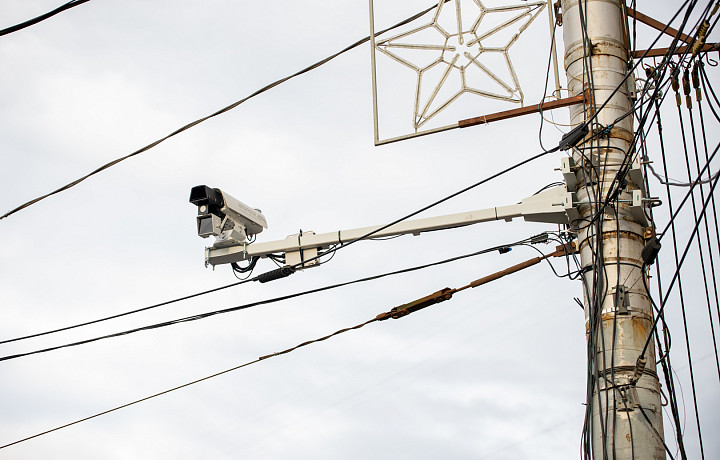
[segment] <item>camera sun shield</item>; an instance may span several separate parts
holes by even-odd
[[[220,192],[205,185],[200,185],[192,188],[190,195],[189,202],[200,207],[204,205],[207,206],[213,206],[220,208],[224,206],[224,201],[221,193]]]

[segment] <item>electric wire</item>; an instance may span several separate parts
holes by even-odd
[[[554,48],[555,39],[555,35],[557,27],[557,21],[555,21],[552,28],[550,42],[550,47],[546,72],[543,94],[547,94],[547,88],[549,83],[549,79],[553,54]],[[539,130],[538,135],[538,139],[541,149],[545,150],[542,140],[542,135],[543,127],[545,119],[543,116],[543,106],[545,102],[545,98],[539,103],[539,113],[541,118]]]
[[[709,181],[707,180],[712,180],[713,183],[711,191],[717,183],[717,173],[713,175],[711,175],[709,168],[711,158],[707,158],[707,162],[706,166],[703,170],[707,169],[708,173],[709,176],[710,174],[710,179],[701,179],[701,178],[703,174],[698,171],[699,172],[697,181],[693,183],[689,183],[685,186],[695,187],[693,186],[705,184]],[[614,199],[610,199],[610,194],[608,194],[608,196],[606,200],[606,204],[601,207],[597,205],[593,205],[596,209],[597,210],[595,211],[602,212],[602,210],[606,205],[610,205],[617,206],[617,202],[616,198]],[[670,213],[674,215],[672,215],[670,223],[668,223],[669,226],[672,223],[673,227],[674,225],[674,221],[677,216],[677,214]],[[594,249],[593,247],[593,256],[594,258],[597,253],[601,252],[601,248],[599,248],[595,247]],[[598,292],[604,290],[602,289],[598,289],[597,285],[593,290],[595,292],[594,297],[596,297]],[[664,303],[660,308],[654,307],[661,313],[664,306]],[[596,238],[600,236],[603,232],[596,232],[595,234]],[[600,226],[602,222],[595,222],[598,226],[596,230],[600,230],[599,224]],[[661,233],[661,237],[664,236],[666,231],[667,231],[667,227],[664,229],[666,230]],[[606,164],[603,168],[603,175],[607,167],[607,165]],[[678,279],[679,275],[680,263],[677,268],[678,274]],[[678,211],[679,213],[679,210],[685,202],[685,200],[684,199]],[[703,85],[705,85],[705,77],[704,75],[702,82],[703,80]],[[707,202],[704,208],[703,209],[703,213],[707,206]],[[669,454],[669,450],[666,445],[665,448],[668,452]],[[709,105],[711,109],[714,112],[712,105]],[[709,197],[713,197],[712,191]],[[647,418],[643,410],[643,415]],[[697,224],[699,225],[699,220],[698,222],[696,217]],[[705,222],[707,226],[707,220],[703,221]],[[666,177],[670,177],[667,174],[666,172]],[[597,299],[593,301],[597,303]],[[633,149],[627,149],[630,151]],[[706,157],[707,157],[707,150],[706,152]],[[668,191],[668,197],[669,195],[669,189]],[[597,274],[593,275],[597,277]],[[645,281],[644,278],[643,276],[643,281]],[[690,243],[691,241],[692,243],[692,237],[691,239]],[[702,190],[702,187],[699,188]],[[679,279],[678,280],[678,285],[679,283]],[[707,92],[706,90],[706,94],[708,94]],[[600,176],[598,173],[598,177]],[[674,185],[676,184],[672,184],[670,185]],[[570,260],[569,258],[568,256],[568,260]],[[652,338],[653,334],[651,334]],[[649,420],[648,418],[648,422],[650,422]],[[654,426],[653,429],[655,429]],[[714,157],[714,152],[713,155]],[[699,166],[698,169],[699,171]],[[714,199],[713,202],[714,204]],[[683,259],[684,261],[684,256]],[[672,282],[671,285],[672,287]],[[667,288],[670,289],[672,288]],[[663,321],[664,323],[664,318]],[[600,342],[603,343],[605,342]]]
[[[359,241],[369,239],[375,234],[394,225],[406,220],[443,203],[506,174],[548,154],[557,151],[559,147],[550,150],[546,150],[491,175],[475,183],[465,187],[432,203],[352,240],[345,242],[327,250],[317,256],[306,259],[302,262],[283,267],[285,269],[294,270],[303,265],[321,258],[327,255],[331,255]],[[116,318],[162,306],[210,293],[240,284],[260,280],[260,275],[250,279],[202,292],[143,308],[76,325],[8,340],[0,341],[1,344],[49,334]],[[270,257],[274,260],[280,260],[275,257]]]
[[[677,416],[677,405],[676,400],[673,396],[674,392],[674,388],[673,384],[668,381],[668,385],[671,390],[671,400],[673,415],[673,420],[677,427],[676,433],[680,432],[679,420]],[[674,242],[674,247],[676,262],[676,270],[678,277],[678,288],[681,289],[681,279],[679,276],[679,269],[677,266],[677,250],[676,245]],[[674,240],[675,241],[676,235],[675,237],[674,219],[677,215],[677,212],[673,212],[671,207],[671,212],[673,223],[671,224],[673,232]],[[684,458],[684,450],[682,442],[682,438],[680,434],[678,437],[678,445]],[[672,200],[668,185],[677,185],[675,184],[670,184],[669,181],[662,181],[660,182],[664,182],[666,186],[668,198],[671,201]],[[698,173],[699,171],[698,179],[702,178],[702,173],[700,172],[699,161],[696,154],[697,165]],[[699,438],[701,445],[701,455],[703,450],[702,443],[702,439],[700,434],[699,421],[698,419],[698,426]],[[670,373],[668,371],[668,367],[664,367],[666,378],[667,380]],[[684,303],[684,298],[681,292],[680,296],[681,304],[681,308]],[[709,294],[706,283],[706,295],[709,305]],[[706,181],[697,180],[698,183],[693,184],[693,188],[700,182],[708,182]],[[661,132],[661,127],[658,118],[658,131]],[[690,170],[689,165],[687,164],[688,174],[690,178]],[[708,236],[708,243],[710,246],[709,239],[709,232],[705,231]],[[656,111],[659,117],[659,110],[656,105]],[[707,167],[709,167],[709,160],[711,159],[706,156],[706,159],[708,159],[708,163]],[[701,237],[698,237],[698,244],[700,244]],[[685,142],[685,137],[683,132],[683,142]],[[686,156],[687,154],[687,147],[685,144]],[[694,126],[693,128],[693,136],[695,135]],[[703,270],[703,275],[705,278],[705,270]],[[711,329],[712,327],[712,314],[711,317]],[[667,173],[667,169],[665,169],[666,173],[666,177],[668,177]],[[688,192],[688,196],[692,196],[692,194]],[[683,315],[686,315],[683,307]],[[661,149],[663,148],[663,144],[661,142]],[[704,221],[707,227],[707,220]],[[657,175],[653,169],[653,174]],[[686,339],[687,337],[687,328],[686,330]],[[669,360],[669,355],[667,355],[667,359]],[[658,316],[662,317],[662,313]],[[702,185],[700,189],[702,192]],[[663,361],[663,367],[665,364]],[[673,72],[676,74],[677,71]],[[684,199],[683,205],[685,201]],[[684,320],[685,323],[685,317]],[[696,413],[697,416],[697,410]]]
[[[696,382],[692,356],[686,309],[681,295],[681,309],[682,319],[686,348],[686,353],[689,366],[689,374],[691,386],[691,393],[696,422],[701,458],[704,459],[704,444],[702,434],[697,398]],[[682,112],[680,105],[677,105],[677,111],[684,155],[685,163],[688,175],[688,180],[692,180],[692,175],[690,168],[687,140]],[[690,197],[690,201],[692,205],[693,215],[696,222],[696,229],[700,226],[701,219],[698,217],[697,208],[695,201],[695,186],[689,189]],[[694,240],[697,246],[702,265],[701,270],[705,277],[705,269],[702,254],[701,235],[697,231],[691,241]],[[676,69],[673,78],[678,79],[679,69]],[[706,291],[707,293],[707,283],[705,278]]]
[[[702,176],[709,168],[710,163],[714,158],[720,148],[720,142],[710,156],[708,161],[699,173],[698,177],[685,195],[679,206],[676,209],[674,213],[672,213],[668,222],[661,232],[658,233],[658,239],[661,239],[667,232],[669,227],[674,223],[683,207],[690,197],[693,190],[699,183]],[[720,176],[716,175],[712,183],[716,183],[718,178]]]
[[[194,298],[247,283],[256,279],[250,279],[232,283],[208,290],[202,291],[159,303],[117,314],[64,327],[4,340],[0,341],[0,345],[24,340],[39,337],[73,329],[106,321],[134,314]]]
[[[545,150],[510,166],[487,177],[425,206],[404,216],[356,238],[338,245],[330,249],[319,255],[306,259],[288,267],[294,269],[313,261],[317,260],[321,257],[336,252],[360,241],[369,239],[375,234],[439,205],[502,176],[551,153],[559,151],[559,145],[554,148],[549,150]]]
[[[706,266],[702,242],[702,238],[698,236],[697,240],[706,300],[710,325],[713,349],[717,351],[717,340],[711,305],[710,292],[707,274],[708,270]],[[719,310],[717,283],[714,272],[715,270],[712,255],[712,246],[707,216],[707,212],[702,219],[705,231],[705,238],[710,268],[711,279],[714,290],[714,298]],[[700,159],[697,140],[696,130],[693,113],[690,107],[687,107],[690,121],[696,168],[699,176],[700,166]],[[699,188],[701,202],[705,202],[705,194],[701,183]],[[716,360],[716,368],[719,382],[720,380],[720,360]],[[690,181],[692,178],[692,173],[688,166],[688,176]],[[695,207],[695,202],[693,196],[693,211],[696,212]]]
[[[367,36],[351,44],[339,51],[293,74],[272,82],[249,95],[211,114],[195,120],[179,128],[165,136],[131,153],[113,160],[49,193],[37,197],[20,205],[0,216],[0,220],[4,219],[45,199],[69,189],[91,177],[123,161],[138,155],[185,131],[210,119],[230,111],[247,101],[287,81],[311,71],[323,65],[341,55],[370,41],[371,37]],[[392,26],[377,32],[375,36],[381,35],[389,31],[407,24],[421,17],[438,6],[434,5]]]
[[[691,233],[691,234],[680,258],[678,268],[673,275],[670,283],[666,290],[664,295],[661,300],[661,304],[658,311],[663,311],[676,280],[677,280],[682,266],[691,247],[698,230],[700,222],[696,221]],[[652,337],[652,334],[646,342],[641,352],[642,357],[645,353]],[[700,214],[704,214],[711,199],[708,198],[701,209]],[[713,193],[720,177],[713,182],[710,193]],[[653,321],[652,330],[656,327],[659,317]],[[654,302],[651,297],[650,301]]]
[[[594,217],[590,220],[589,225],[596,225],[586,241],[590,242],[593,257],[592,266],[597,266],[597,259],[596,254],[602,253],[602,239],[599,238],[602,233],[602,221],[598,218],[603,209],[612,201],[616,201],[619,191],[624,187],[623,183],[626,172],[621,168],[620,172],[613,178],[613,182],[601,208],[592,203],[590,207],[594,207]],[[586,414],[586,423],[584,424],[582,445],[584,454],[587,459],[592,456],[593,448],[592,444],[594,440],[590,435],[592,404],[592,389],[598,377],[596,370],[594,376],[592,373],[588,375],[588,391],[587,398],[588,404]],[[588,83],[591,91],[593,90],[592,73],[592,64],[591,60],[587,59],[587,51],[592,44],[587,35],[587,27],[583,15],[583,2],[581,2],[578,9],[580,15],[581,29],[583,32],[584,47],[585,55],[583,61],[584,70],[583,75],[589,79]],[[597,314],[593,315],[593,310],[591,307],[590,318],[588,323],[590,328],[588,346],[588,356],[589,370],[597,367],[592,364],[595,357],[596,334],[592,332],[596,327],[596,320],[599,319]],[[604,298],[606,290],[603,286],[603,278],[598,277],[599,271],[595,269],[592,284],[593,290],[586,290],[591,305],[602,305],[601,299],[597,297],[601,291]],[[612,94],[607,98],[605,103],[598,109],[596,106],[590,118],[585,120],[586,125],[590,124],[604,106],[612,99],[612,95],[620,89],[629,75],[634,71],[637,64],[630,69],[624,81],[616,87]],[[605,429],[608,419],[599,418],[601,437],[603,439],[602,452],[604,456],[608,456],[606,445],[607,435]],[[686,12],[682,29],[687,21],[694,4],[693,2]],[[603,402],[598,391],[598,395],[597,403],[599,407],[597,410],[603,414],[602,406]],[[600,178],[605,176],[607,165],[604,165],[602,175],[598,175],[598,185],[600,182]],[[671,47],[665,57],[672,56],[673,47]],[[628,148],[628,152],[632,151],[636,140],[634,139],[630,148]],[[600,336],[599,343],[604,344],[605,340]],[[600,352],[603,359],[605,358],[605,354],[601,348]],[[649,111],[645,111],[646,115],[641,118],[644,122]],[[659,84],[654,95],[657,96],[659,88]],[[677,11],[675,18],[682,10],[682,8]],[[628,161],[630,156],[626,153],[625,157]],[[584,180],[586,184],[595,182]],[[601,128],[609,130],[611,126]],[[593,137],[589,141],[592,147]],[[592,187],[588,187],[588,191],[592,192]],[[600,327],[600,334],[602,337],[603,331]],[[598,199],[592,199],[593,202],[597,203]],[[608,403],[606,391],[606,398],[605,403]],[[676,36],[674,44],[678,41]],[[589,131],[594,132],[593,127]],[[592,244],[593,238],[596,244]],[[607,368],[606,363],[602,367]],[[615,358],[613,354],[611,361]],[[687,1],[683,7],[689,3]],[[616,444],[612,442],[613,447]],[[613,429],[613,437],[615,432]]]
[[[268,359],[284,355],[306,346],[324,341],[341,334],[361,328],[372,323],[392,318],[398,319],[412,312],[452,298],[452,294],[464,291],[469,288],[476,287],[477,280],[454,290],[447,288],[434,294],[438,294],[448,291],[449,295],[433,302],[427,303],[414,309],[410,307],[414,302],[393,308],[357,325],[345,328],[319,338],[306,341],[290,348],[277,352],[262,356],[254,360],[245,363],[210,375],[130,402],[71,422],[4,445],[0,445],[0,450],[77,424],[160,396],[210,379],[260,362]],[[492,249],[494,250],[504,246],[500,246]]]
[[[29,20],[25,21],[22,23],[0,30],[0,36],[2,36],[10,34],[31,26],[50,18],[51,17],[62,12],[90,1],[91,0],[72,0],[51,11]]]
[[[270,358],[283,355],[305,346],[323,341],[346,332],[359,329],[378,320],[376,317],[370,320],[352,327],[346,328],[320,338],[302,343],[298,345],[273,354],[260,357],[256,359],[222,371],[201,378],[133,401],[74,421],[10,443],[0,446],[0,450],[6,448],[80,423],[146,401],[219,376],[251,365]]]
[[[106,339],[119,337],[138,332],[160,328],[207,318],[213,316],[242,310],[262,305],[266,305],[321,292],[332,290],[338,288],[420,270],[496,251],[501,248],[517,246],[529,244],[536,237],[531,237],[517,242],[489,248],[463,255],[425,264],[366,277],[350,281],[325,286],[236,306],[162,322],[83,340],[37,350],[29,352],[10,355],[0,357],[0,361],[5,361],[56,350],[90,343]],[[85,323],[90,324],[102,321],[102,320]],[[34,337],[45,334],[34,334]]]
[[[675,391],[675,383],[669,370],[671,366],[669,350],[670,350],[669,338],[669,334],[664,334],[667,352],[665,358],[660,361],[663,368],[663,374],[670,393],[671,407],[672,418],[675,424],[675,431],[680,453],[683,460],[687,460],[687,455],[685,450],[683,437],[680,422],[677,403],[677,397]],[[667,167],[666,152],[663,133],[662,120],[660,114],[659,102],[654,100],[657,116],[657,129],[663,170],[667,177]],[[678,256],[678,251],[675,226],[672,222],[671,227],[673,235],[673,246],[676,271],[679,271]],[[670,191],[669,184],[665,183],[668,202],[668,206],[671,216],[673,213],[672,195]],[[661,296],[663,292],[660,277],[660,263],[656,260],[657,280],[658,289]],[[651,296],[643,275],[643,282],[649,298]],[[657,318],[663,318],[664,324],[664,313],[658,309]],[[681,281],[678,273],[678,289],[681,290]],[[684,297],[680,293],[680,301],[684,304]],[[659,343],[659,337],[657,339]]]
[[[681,434],[682,430],[677,413],[677,399],[674,395],[674,385],[671,379],[672,367],[666,366],[664,361],[661,361],[663,365],[666,381],[670,390],[670,402],[673,415],[673,420],[677,428],[675,431],[678,435],[678,446],[681,453],[685,457]],[[699,156],[696,156],[696,164],[698,172],[698,178],[692,186],[700,185],[700,190],[703,191],[702,184],[707,183],[707,179],[701,180],[706,169],[708,170],[708,175],[712,178],[716,178],[709,170],[709,163],[713,159],[706,154],[705,159],[709,161],[705,168],[701,170],[699,166]],[[672,227],[674,239],[677,238],[675,234],[674,223],[679,211],[673,212],[672,205],[670,206],[671,222],[667,225]],[[703,217],[696,219],[698,226],[703,218],[707,226],[707,213],[703,212]],[[676,270],[679,290],[681,283],[681,278],[676,263]],[[711,250],[712,243],[710,242],[709,233],[706,229],[706,238],[708,241],[708,250]],[[672,204],[672,197],[668,187],[666,186],[668,198]],[[659,117],[658,118],[658,132],[662,133],[662,129]],[[683,205],[692,195],[689,191],[683,202]],[[681,292],[680,296],[681,306],[684,301],[684,297]],[[710,308],[709,313],[712,328],[712,316]],[[661,139],[661,152],[665,148]],[[666,351],[666,358],[669,364],[669,355]],[[710,296],[706,287],[706,297]],[[714,198],[711,192],[710,197],[714,202]],[[677,248],[675,248],[676,259],[677,261]],[[712,264],[712,250],[711,252],[710,259]],[[687,166],[688,174],[690,174],[689,166]],[[714,269],[711,268],[712,273],[714,278]],[[666,182],[666,185],[676,185]],[[706,204],[704,210],[705,210],[708,202],[704,200]],[[656,110],[659,115],[659,110],[656,106]],[[667,231],[668,227],[666,227],[663,233]],[[662,318],[662,312],[658,315]],[[695,134],[694,127],[693,128],[693,135]],[[667,178],[667,169],[665,169],[666,173]],[[701,117],[701,121],[705,122]],[[702,237],[698,236],[699,240]]]
[[[700,117],[704,157],[707,162],[709,160],[708,141],[705,125],[703,110],[703,100],[698,100],[698,109]],[[718,246],[718,252],[720,252],[720,228],[715,199],[714,195],[711,194],[711,204],[715,233],[715,241]],[[711,254],[710,258],[711,268],[715,298],[717,316],[719,326],[720,324],[720,300],[718,297],[718,293],[715,267],[711,249]],[[716,363],[720,368],[720,359],[718,356],[717,346],[715,352]],[[699,63],[698,70],[702,68],[702,61],[698,61],[697,66]],[[708,171],[709,178],[712,177]],[[716,3],[717,7],[720,3]]]

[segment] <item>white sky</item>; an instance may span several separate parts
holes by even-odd
[[[301,229],[322,232],[389,222],[539,152],[537,116],[444,133],[381,147],[373,147],[369,46],[365,45],[314,71],[282,85],[147,152],[0,222],[0,286],[2,311],[1,340],[115,314],[236,281],[229,267],[204,268],[202,240],[195,233],[196,208],[187,202],[191,186],[202,184],[220,188],[265,213],[270,227],[258,240],[278,240]],[[2,458],[253,458],[568,459],[579,454],[585,395],[584,317],[572,298],[581,295],[580,283],[559,279],[544,265],[455,296],[452,300],[397,321],[380,323],[4,450]],[[0,38],[0,188],[0,213],[67,182],[339,50],[369,33],[367,1],[186,2],[98,0],[82,5],[28,29]],[[0,363],[0,444],[5,444],[370,319],[381,312],[446,287],[455,287],[537,255],[531,249],[517,248],[505,256],[495,253],[427,270],[198,321]],[[383,241],[362,242],[339,252],[329,264],[265,285],[254,283],[103,324],[0,347],[0,355],[19,353],[429,262],[519,240],[554,227],[515,220]],[[514,203],[558,179],[559,154],[553,154],[427,212],[425,217]],[[541,98],[549,46],[548,17],[543,12],[511,52],[529,104]],[[718,433],[720,401],[702,303],[691,323],[698,328],[696,374],[705,433]],[[386,60],[380,62],[386,87],[380,106],[388,125],[411,117],[402,95],[387,88],[413,85],[412,74]],[[56,8],[57,0],[5,0],[0,7],[0,29]],[[431,5],[431,0],[376,0],[376,28],[384,28]],[[449,116],[454,120],[512,107],[473,97]],[[639,10],[664,22],[677,1],[639,2]],[[676,321],[677,373],[686,380],[680,324]],[[555,146],[562,133],[546,122],[543,133],[545,146]],[[718,437],[705,436],[705,458],[720,456]],[[694,423],[688,387],[684,389],[689,434]],[[255,274],[275,268],[263,259]],[[567,120],[566,109],[553,114],[559,123]],[[670,175],[682,180],[682,168]]]

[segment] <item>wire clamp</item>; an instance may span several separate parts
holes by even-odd
[[[623,387],[617,389],[620,394],[620,401],[616,401],[617,412],[632,412],[639,404],[639,399],[636,388],[634,384]]]

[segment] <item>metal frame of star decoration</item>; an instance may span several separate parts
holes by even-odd
[[[441,12],[447,0],[439,0],[430,22],[394,36],[376,41],[374,37],[374,21],[371,16],[373,81],[373,92],[375,115],[375,142],[379,144],[377,122],[377,92],[375,58],[376,50],[417,73],[413,118],[413,127],[416,135],[428,134],[437,130],[418,132],[421,127],[466,93],[493,99],[522,104],[524,96],[509,53],[511,47],[547,4],[543,1],[487,8],[480,0],[465,3],[472,6],[472,12],[462,10],[461,0],[448,0],[454,3],[455,15],[454,33],[440,25]],[[507,67],[504,71],[510,78],[498,76],[500,69],[493,70],[479,60],[484,53],[496,53],[502,56]],[[479,72],[498,85],[495,89],[473,87],[468,81],[469,72]],[[514,33],[504,46],[483,46],[483,42],[499,32],[515,27]],[[503,13],[518,12],[489,30],[483,30],[483,25],[492,13]],[[427,63],[422,64],[399,53],[408,50],[412,53],[420,52]],[[441,90],[447,91],[453,81],[458,90],[443,100],[438,100]],[[473,15],[474,20],[469,28],[463,29],[463,13]],[[432,90],[423,97],[423,83],[431,85]],[[374,6],[370,0],[371,15]],[[431,70],[435,71],[433,75],[429,76]],[[435,38],[428,40],[428,36]]]

